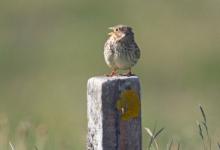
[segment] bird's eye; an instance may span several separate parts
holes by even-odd
[[[116,31],[120,30],[118,29],[117,27]]]

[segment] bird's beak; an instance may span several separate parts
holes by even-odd
[[[112,36],[114,33],[115,32],[112,32],[108,33],[108,35]],[[107,29],[114,30],[114,28],[112,27],[110,27]]]
[[[115,32],[112,32],[108,33],[108,35],[112,36],[114,33]]]
[[[109,27],[108,29],[113,30],[114,28],[113,27]]]

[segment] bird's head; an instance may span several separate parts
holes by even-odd
[[[112,32],[108,33],[109,35],[114,37],[115,38],[119,40],[125,38],[123,37],[128,37],[132,36],[133,38],[133,35],[132,28],[126,25],[115,25],[117,26],[110,27],[108,28],[112,30]]]

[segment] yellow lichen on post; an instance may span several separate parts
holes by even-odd
[[[120,98],[118,99],[116,103],[116,107],[121,113],[121,119],[126,120],[126,121],[139,116],[140,106],[140,100],[138,94],[135,90],[130,89],[128,90],[122,91],[121,95],[120,93]]]

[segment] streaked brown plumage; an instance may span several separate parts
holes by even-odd
[[[136,64],[140,57],[140,50],[137,45],[134,39],[134,34],[131,27],[130,27],[126,25],[117,25],[113,27],[108,28],[114,31],[109,33],[110,36],[106,42],[104,46],[104,57],[107,64],[112,70],[111,74],[107,75],[110,76],[118,75],[117,74],[117,70],[120,69],[124,70],[128,70],[128,71],[125,75],[129,76],[132,75],[131,70],[132,67]]]

